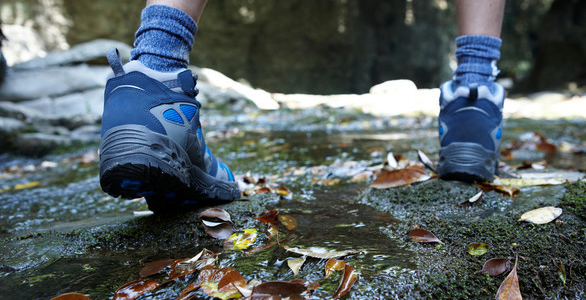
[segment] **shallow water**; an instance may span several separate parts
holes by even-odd
[[[394,241],[384,234],[384,228],[398,221],[394,216],[355,202],[361,192],[368,187],[368,183],[354,183],[347,181],[354,173],[367,167],[381,165],[389,151],[416,161],[416,149],[422,149],[434,160],[438,150],[435,121],[430,117],[385,119],[333,110],[315,109],[295,112],[272,112],[259,115],[240,115],[225,117],[215,113],[204,119],[209,147],[238,174],[249,173],[289,187],[293,193],[292,200],[276,201],[274,207],[294,216],[300,225],[285,239],[291,246],[306,247],[319,246],[340,250],[355,249],[363,252],[349,259],[361,274],[361,289],[367,289],[369,279],[376,283],[377,276],[402,276],[417,268],[410,252],[398,241]],[[36,183],[31,187],[0,192],[0,238],[8,238],[49,231],[66,232],[81,228],[93,228],[106,224],[119,224],[134,217],[132,212],[147,210],[144,200],[115,199],[100,191],[97,164],[93,156],[98,145],[91,145],[67,154],[47,156],[41,159],[31,159],[8,155],[0,156],[0,189],[9,189],[21,184]],[[2,262],[0,280],[6,299],[44,299],[66,292],[90,293],[95,300],[110,297],[117,287],[138,277],[141,262],[162,258],[196,255],[196,249],[147,249],[127,249],[119,252],[94,250],[87,253],[59,253],[60,239],[44,238],[6,240],[0,247]],[[564,142],[579,144],[585,140],[585,121],[535,121],[522,119],[507,121],[505,144],[537,129],[547,136],[553,144]],[[246,257],[241,253],[227,253],[221,260],[222,265],[235,265],[247,279],[288,280],[294,278],[284,263],[285,253],[270,249],[265,256]],[[523,188],[520,196],[505,203],[495,203],[494,209],[486,214],[498,213],[508,206],[529,206],[542,197],[558,197],[563,194],[564,186]],[[559,153],[549,160],[549,170],[571,167],[586,171],[586,154]],[[312,259],[307,262],[300,275],[309,280],[318,280],[322,273],[323,261]],[[543,159],[543,153],[528,149],[525,154],[504,163],[515,165],[529,158],[536,161]],[[315,178],[322,179],[341,178],[341,183],[330,186],[312,184]],[[177,286],[156,293],[155,299],[162,299],[178,290]],[[313,295],[317,299],[328,296],[322,290]],[[291,176],[291,169],[304,171]],[[316,175],[310,170],[325,170]]]

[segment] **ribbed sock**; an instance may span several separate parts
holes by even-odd
[[[456,47],[455,55],[457,59],[458,66],[454,74],[453,81],[455,87],[462,86],[467,86],[473,83],[481,84],[494,81],[499,73],[496,63],[500,56],[500,49],[502,42],[502,39],[490,36],[474,35],[459,36],[456,40]]]
[[[189,55],[192,49],[195,34],[197,30],[197,26],[194,20],[186,13],[178,9],[169,6],[159,5],[150,5],[143,9],[141,16],[141,25],[135,35],[134,49],[131,50],[131,60],[137,60],[144,64],[148,68],[158,71],[166,72],[179,70],[187,67],[189,63]]]

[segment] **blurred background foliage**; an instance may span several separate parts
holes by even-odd
[[[191,62],[197,66],[213,68],[233,78],[247,81],[253,86],[274,92],[327,94],[344,93],[365,93],[374,84],[393,79],[410,79],[420,87],[437,87],[441,82],[450,79],[455,63],[453,57],[456,24],[453,0],[320,0],[314,1],[292,0],[211,0],[207,5],[199,26]],[[507,2],[502,36],[503,40],[502,57],[499,63],[502,78],[512,78],[514,91],[528,92],[549,89],[568,90],[586,86],[586,0],[516,0]],[[84,1],[74,0],[1,0],[0,14],[5,24],[19,25],[36,29],[47,51],[64,49],[77,44],[99,38],[115,39],[131,44],[140,21],[139,17],[144,4],[143,0],[120,1],[116,0]]]

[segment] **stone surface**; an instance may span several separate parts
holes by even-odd
[[[30,100],[45,97],[53,97],[65,95],[72,93],[105,86],[105,80],[110,68],[105,66],[97,66],[77,65],[79,66],[58,67],[54,67],[37,70],[17,71],[10,72],[7,77],[4,84],[0,88],[0,99],[7,101],[17,101]]]
[[[18,70],[27,70],[45,68],[55,66],[87,62],[97,60],[107,63],[105,55],[108,50],[115,48],[119,49],[121,55],[122,61],[128,61],[129,59],[130,46],[122,42],[104,39],[100,39],[77,45],[67,50],[50,53],[43,57],[39,57],[13,65],[11,69]]]

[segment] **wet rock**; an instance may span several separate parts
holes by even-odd
[[[25,124],[25,123],[19,120],[11,118],[1,117],[0,118],[0,131],[2,132],[11,133],[9,132],[14,132],[23,128],[24,128]]]
[[[92,142],[90,141],[96,142],[100,140],[101,136],[101,126],[97,125],[84,125],[79,127],[72,131],[70,135],[72,139],[77,140],[84,142]]]
[[[38,157],[44,156],[56,148],[60,146],[68,146],[72,144],[72,139],[68,136],[64,136],[52,134],[44,133],[26,133],[19,136],[16,144],[14,145],[15,151],[23,155]]]
[[[21,105],[6,101],[0,101],[0,116],[5,117],[17,119],[21,121],[29,121],[36,118],[40,117],[42,115],[41,111],[27,106]]]
[[[0,88],[0,98],[9,101],[20,101],[36,99],[44,97],[55,97],[105,86],[105,79],[111,68],[104,66],[96,66],[78,65],[80,66],[58,67],[54,67],[38,70],[16,71],[9,73],[4,84]]]
[[[45,68],[54,66],[74,64],[95,61],[101,62],[103,64],[108,64],[105,55],[108,50],[115,48],[119,49],[123,61],[128,61],[129,59],[130,46],[122,42],[105,39],[100,39],[77,45],[67,50],[58,52],[50,53],[44,57],[35,58],[12,66],[13,70],[25,70]]]

